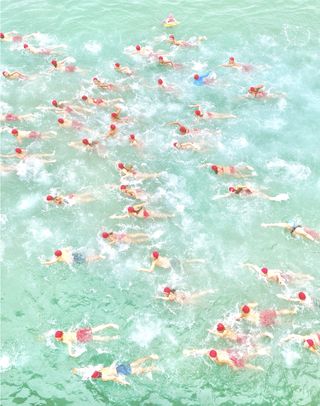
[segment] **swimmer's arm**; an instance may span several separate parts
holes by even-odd
[[[262,223],[261,226],[265,228],[271,227],[275,227],[284,228],[288,230],[292,229],[292,226],[290,224],[286,223],[271,223],[265,224],[267,223]]]
[[[40,261],[42,265],[51,265],[56,263],[57,262],[57,258],[54,258],[51,260]]]
[[[75,149],[79,149],[81,150],[83,149],[82,144],[81,142],[73,141],[67,144],[70,145],[68,146],[75,148]]]
[[[120,219],[129,217],[129,216],[128,214],[125,214],[121,215],[113,215],[108,218],[112,219]]]
[[[156,296],[155,298],[160,300],[169,301],[170,299],[168,297]]]
[[[258,306],[258,303],[254,302],[253,303],[249,303],[247,304],[250,308],[254,308]]]
[[[16,154],[0,154],[0,157],[3,158],[12,158],[16,156]]]
[[[194,349],[186,350],[187,349],[183,350],[183,355],[186,356],[190,356],[205,355],[209,353],[210,349]]]
[[[260,270],[258,266],[254,264],[246,263],[242,264],[241,263],[241,267],[245,267],[257,272],[261,271]]]

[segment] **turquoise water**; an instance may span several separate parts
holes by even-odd
[[[287,318],[272,330],[271,357],[261,357],[252,362],[263,367],[266,372],[234,371],[200,358],[185,358],[181,352],[186,348],[226,348],[230,345],[209,335],[207,329],[235,314],[242,303],[257,301],[263,308],[291,306],[276,297],[281,287],[264,284],[251,273],[239,267],[239,263],[247,261],[274,268],[304,272],[314,276],[315,282],[301,287],[311,295],[319,297],[319,245],[293,239],[280,230],[260,228],[260,223],[295,220],[319,230],[319,174],[319,5],[312,1],[271,2],[229,1],[162,1],[75,2],[2,1],[0,31],[41,32],[40,45],[67,44],[65,55],[74,57],[78,66],[86,70],[83,74],[65,74],[39,75],[31,82],[1,81],[1,111],[19,114],[37,113],[35,121],[18,125],[21,129],[58,131],[55,139],[22,143],[31,153],[56,151],[57,164],[45,165],[19,163],[18,172],[1,177],[2,261],[2,359],[2,404],[53,405],[319,405],[319,358],[294,343],[279,347],[279,339],[292,332],[303,334],[319,330],[319,308],[300,311],[293,319]],[[91,78],[96,76],[114,81],[122,79],[111,67],[116,60],[135,69],[135,77],[126,81],[135,87],[118,95],[126,100],[126,114],[136,119],[115,139],[107,142],[107,159],[68,148],[68,142],[80,139],[84,134],[58,128],[54,111],[41,112],[37,106],[49,106],[52,99],[77,101],[83,93],[104,95],[92,87]],[[165,172],[158,180],[143,182],[143,187],[152,196],[150,208],[177,215],[170,221],[110,220],[110,215],[120,212],[132,202],[101,186],[120,182],[114,165],[120,160],[147,172]],[[225,192],[233,180],[215,176],[198,165],[206,162],[228,165],[244,162],[254,167],[258,175],[251,183],[254,187],[267,187],[270,194],[289,193],[290,200],[281,203],[255,199],[230,199],[213,201],[212,196]],[[161,371],[150,376],[130,377],[130,388],[108,383],[84,381],[70,372],[73,367],[102,364],[109,365],[113,360],[130,361],[151,353],[158,353]],[[177,119],[191,127],[198,126],[188,105],[201,102],[209,110],[237,114],[237,119],[200,125],[222,131],[221,139],[203,138],[208,148],[203,152],[175,151],[170,144],[180,136],[166,122]],[[52,334],[55,330],[87,325],[95,326],[107,322],[119,323],[121,339],[108,345],[94,344],[78,358],[68,358],[65,346],[53,341]],[[27,74],[39,74],[48,71],[51,57],[32,56],[19,51],[11,43],[1,43],[1,70],[19,70]],[[39,257],[49,258],[55,249],[66,246],[104,252],[106,261],[72,268],[59,264],[48,269],[40,264]],[[122,53],[124,48],[137,43],[170,52],[170,58],[185,65],[182,70],[172,71]],[[95,193],[97,200],[90,204],[68,208],[47,207],[42,198],[55,188],[65,194],[85,188]],[[165,285],[188,291],[212,288],[217,292],[186,307],[155,300]],[[101,241],[100,234],[103,228],[148,233],[152,237],[148,244],[109,247]],[[250,85],[264,83],[270,91],[285,93],[286,99],[264,102],[240,99]],[[173,49],[159,37],[173,32],[179,40],[204,34],[209,38],[197,49]],[[169,271],[159,269],[153,275],[136,272],[141,266],[147,266],[153,249],[172,259],[173,269]],[[213,88],[193,87],[192,76],[204,63],[216,72],[219,82]],[[99,136],[108,128],[111,109],[96,111],[84,120]],[[256,67],[250,74],[218,67],[230,56]],[[167,95],[152,88],[160,76],[181,90],[177,96]],[[16,146],[15,140],[6,133],[1,133],[2,153],[11,153]],[[160,23],[171,11],[182,24],[172,30],[163,28]],[[145,145],[140,151],[128,146],[127,137],[132,131]],[[186,258],[204,258],[205,264],[180,264]],[[289,287],[293,295],[297,288]]]

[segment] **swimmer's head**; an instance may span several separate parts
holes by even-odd
[[[264,267],[262,269],[261,267],[261,272],[266,275],[268,272],[268,268]]]
[[[217,326],[217,331],[221,333],[225,331],[225,327],[222,323],[218,323]]]
[[[94,371],[92,375],[91,376],[92,379],[98,379],[102,377],[102,373],[99,371]]]
[[[55,100],[52,100],[51,104],[55,107],[58,107],[58,103],[57,100],[53,99]]]
[[[158,59],[159,61],[163,61],[163,56],[159,56]]]
[[[230,186],[228,190],[229,190],[230,193],[233,193],[237,190],[232,186]]]
[[[99,80],[97,79],[99,78],[95,77],[92,79],[94,83],[95,82]]]
[[[301,292],[298,293],[298,298],[303,301],[306,300],[306,294],[305,293],[301,291]]]
[[[135,211],[134,207],[130,206],[127,208],[128,213],[134,213]]]
[[[114,112],[112,112],[111,115],[112,118],[114,119],[118,118],[118,113]]]
[[[125,167],[124,164],[120,162],[119,164],[118,162],[118,169],[122,170],[126,168]]]
[[[241,310],[243,314],[249,314],[250,310],[250,307],[247,305],[243,305],[245,306],[242,306]]]
[[[0,39],[4,39],[5,38],[4,33],[1,32],[0,35]]]
[[[135,141],[135,135],[134,134],[130,134],[129,139],[131,141]]]
[[[23,46],[25,50],[26,49],[28,48],[28,44],[25,43]]]
[[[141,50],[141,46],[140,45],[136,45],[135,48],[138,52],[139,51]]]
[[[114,131],[115,129],[116,131],[116,125],[112,124],[110,126],[110,130]]]
[[[178,148],[178,142],[174,142],[173,145],[175,148]]]
[[[18,134],[18,131],[15,127],[13,130],[12,128],[11,134],[15,136],[19,135]]]
[[[87,138],[83,138],[82,141],[83,144],[87,146],[88,145],[90,144],[88,139]]]
[[[159,257],[159,252],[158,251],[154,251],[152,254],[152,256],[156,261]]]
[[[60,250],[56,250],[54,253],[55,256],[57,257],[61,257],[62,255],[62,251]]]
[[[126,190],[127,189],[127,185],[120,185],[120,190]]]
[[[3,76],[6,76],[4,77],[8,76],[9,73],[7,71],[4,71],[2,72]]]
[[[63,338],[63,331],[58,330],[58,331],[55,332],[55,336],[56,340],[61,341]]]
[[[57,61],[56,60],[52,60],[51,63],[56,69],[57,66]]]
[[[104,232],[101,234],[102,238],[107,239],[109,238],[110,234],[106,232]]]
[[[218,167],[216,165],[212,165],[211,167],[212,171],[214,171],[217,175],[218,171]]]
[[[24,151],[20,148],[15,148],[15,152],[18,154],[20,154]]]
[[[65,122],[63,118],[59,118],[58,121],[59,124],[64,124],[64,122]]]
[[[85,95],[83,95],[82,98],[83,101],[85,101],[89,98]]]
[[[217,351],[213,349],[211,350],[210,350],[209,354],[210,358],[216,358],[217,356]]]
[[[235,59],[232,55],[230,58],[229,56],[229,61],[230,63],[234,63]]]
[[[186,134],[187,132],[187,128],[185,126],[181,126],[180,125],[179,130],[181,134]]]
[[[118,69],[119,67],[120,69],[120,64],[119,63],[115,63],[114,66],[114,67]]]
[[[195,110],[195,112],[194,112],[196,116],[201,117],[203,115],[200,110]]]
[[[169,296],[171,292],[171,288],[170,287],[166,287],[163,289],[163,293],[167,296]]]
[[[47,201],[50,202],[48,201],[53,201],[54,199],[55,198],[51,195],[47,195],[46,198]]]
[[[159,86],[163,85],[163,81],[160,77],[160,79],[158,79],[157,83],[158,81],[158,85],[161,85]]]
[[[200,78],[198,74],[195,74],[194,76],[194,80],[199,80],[199,78]]]
[[[306,339],[305,341],[305,345],[310,348],[315,348],[315,344],[313,340],[311,339]]]
[[[248,91],[250,92],[248,93],[252,93],[256,91],[255,87],[251,86]]]

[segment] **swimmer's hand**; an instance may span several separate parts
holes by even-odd
[[[146,272],[151,273],[155,270],[151,268],[150,269],[146,269],[142,268],[137,270],[141,272]]]
[[[156,354],[152,354],[148,357],[153,360],[158,360],[159,358],[160,357]]]

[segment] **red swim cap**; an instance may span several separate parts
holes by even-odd
[[[98,379],[102,377],[102,373],[99,371],[94,371],[92,375],[91,376],[92,379]]]
[[[135,49],[138,51],[142,50],[141,49],[141,46],[140,45],[136,45]]]
[[[250,87],[249,90],[249,92],[255,92],[255,88],[254,87]]]
[[[315,345],[314,341],[312,339],[308,339],[304,341],[310,346],[308,347],[314,347]]]
[[[299,292],[298,295],[299,299],[302,300],[306,300],[306,294],[303,292]]]
[[[56,107],[58,106],[58,104],[57,100],[53,99],[55,100],[52,100],[51,104]]]
[[[160,77],[160,79],[158,79],[158,85],[163,85],[163,81]]]
[[[118,163],[118,168],[121,170],[125,168],[123,163],[119,162],[121,163]]]
[[[4,37],[4,33],[1,32],[0,34],[0,38],[3,39],[4,39],[5,35]]]
[[[181,127],[179,129],[180,133],[185,134],[187,133],[187,128],[183,126],[179,126]]]
[[[235,58],[232,56],[228,58],[230,59],[228,60],[234,61]]]
[[[57,257],[61,257],[62,255],[62,251],[60,250],[56,250],[54,253],[55,256]]]
[[[115,63],[114,67],[115,66],[117,68],[121,67],[120,66],[120,64],[119,63]]]
[[[2,73],[4,77],[7,73],[8,75],[8,72],[7,71],[3,71]]]
[[[18,135],[18,131],[15,127],[13,130],[12,128],[11,134],[14,135]]]
[[[169,287],[165,287],[163,290],[163,293],[167,295],[169,295],[171,293],[171,289]]]
[[[199,75],[197,74],[195,74],[194,77],[195,80],[198,80],[199,79]]]
[[[176,149],[177,148],[178,142],[174,142],[173,145]]]
[[[152,254],[152,255],[154,259],[158,259],[159,257],[159,252],[158,251],[154,251]]]
[[[130,206],[127,208],[128,213],[134,213],[135,211],[134,207]]]
[[[54,199],[52,195],[47,195],[46,200],[49,201],[53,201]]]
[[[104,232],[101,234],[102,238],[107,239],[108,238],[110,234],[106,232]]]
[[[85,138],[83,140],[82,138],[82,143],[85,145],[89,145],[89,140]]]
[[[15,151],[17,154],[21,154],[22,153],[22,149],[20,148],[15,148]]]
[[[127,187],[127,185],[121,185],[120,188],[120,190],[125,190]]]
[[[264,274],[267,274],[268,272],[268,268],[264,267],[265,268],[261,268],[261,272]]]
[[[25,50],[26,49],[28,48],[28,44],[25,43],[23,46]]]
[[[118,118],[118,113],[114,112],[112,112],[111,115],[112,118]]]
[[[63,336],[63,331],[58,330],[58,331],[55,332],[55,338],[57,339],[61,339]]]
[[[215,173],[218,173],[218,167],[216,165],[212,165],[211,168]]]
[[[135,140],[135,135],[134,134],[130,134],[129,138],[131,139],[129,140]]]
[[[56,60],[52,60],[51,63],[54,67],[57,67],[57,61]]]
[[[217,331],[219,332],[223,332],[225,330],[225,326],[221,323],[218,323],[217,326]]]
[[[83,101],[85,101],[89,98],[85,95],[83,95],[82,98]]]
[[[158,59],[161,61],[163,60],[163,57],[161,56],[160,55]]]
[[[248,305],[244,305],[243,307],[242,305],[241,311],[242,309],[242,313],[247,314],[250,312],[250,307]]]
[[[96,81],[99,79],[96,77],[95,77],[91,80]]]
[[[59,118],[58,121],[59,124],[64,124],[64,119],[63,118]]]
[[[216,358],[217,356],[217,351],[213,349],[211,351],[210,349],[209,356],[212,358]]]
[[[231,185],[228,190],[229,190],[229,192],[233,193],[237,190],[233,187]]]
[[[201,111],[199,110],[195,110],[195,115],[200,116],[201,116]]]
[[[115,130],[116,129],[116,125],[112,124],[111,123],[110,128],[111,130]]]

